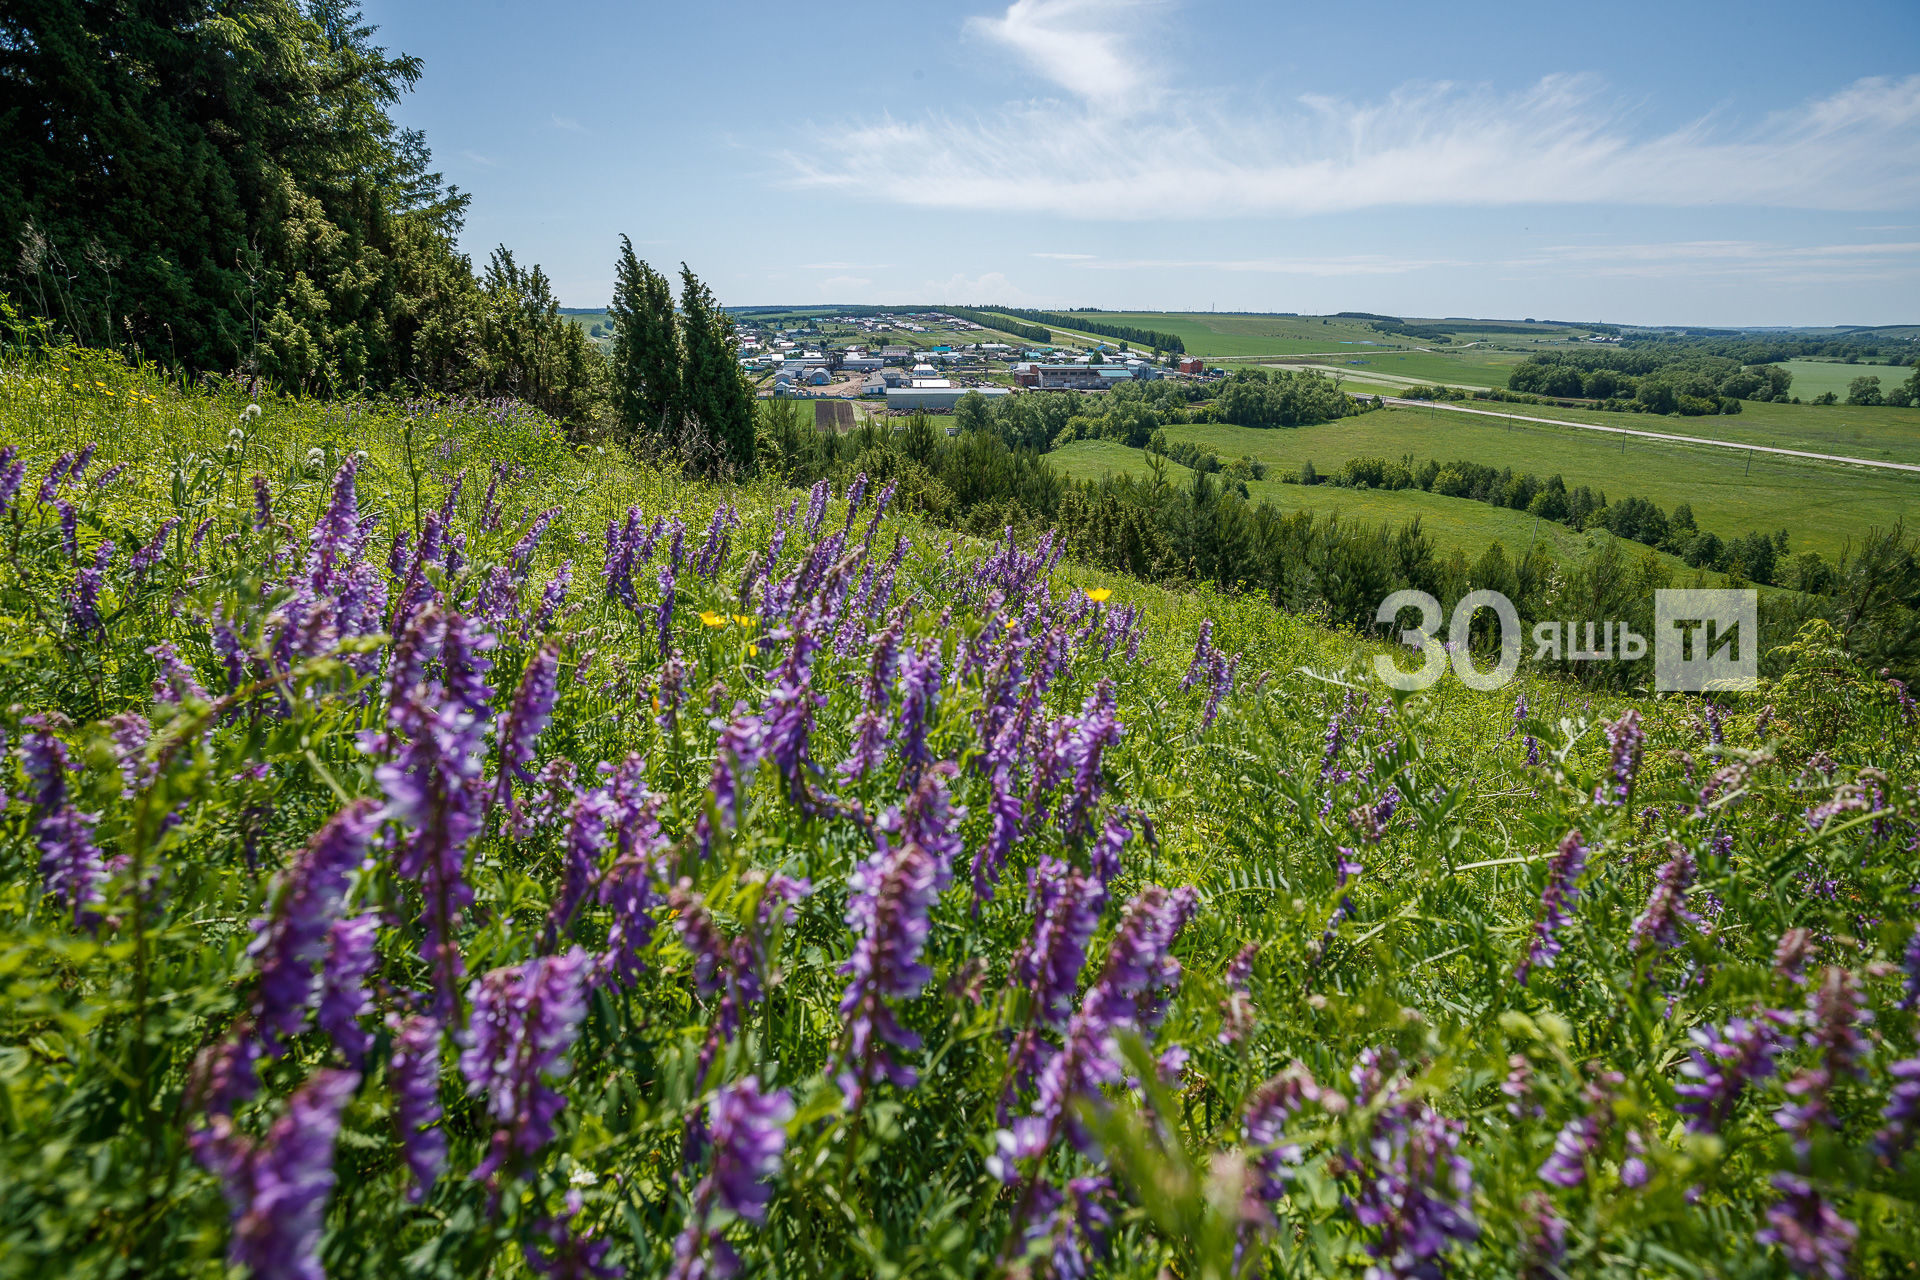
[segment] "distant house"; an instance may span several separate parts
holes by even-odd
[[[901,387],[907,385],[909,379],[906,373],[896,368],[889,368],[882,371],[879,375],[886,387]]]
[[[1179,360],[1178,368],[1181,373],[1192,375],[1202,375],[1205,370],[1204,362],[1197,357],[1184,356]]]
[[[939,372],[933,365],[923,362],[914,365],[910,372],[910,377],[914,379],[935,378],[940,376]]]
[[[853,355],[849,354],[841,362],[842,370],[859,371],[869,371],[881,369],[884,362],[881,357],[864,355]]]
[[[881,354],[884,361],[889,364],[905,364],[911,362],[913,353],[911,348],[898,345],[889,345],[882,348]]]
[[[885,378],[878,374],[872,374],[862,383],[861,392],[862,396],[884,396],[888,386]]]

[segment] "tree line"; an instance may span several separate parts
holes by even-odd
[[[960,307],[947,306],[939,309],[946,313],[984,327],[1008,333],[1034,343],[1047,344],[1052,343],[1052,331],[1041,325],[1029,324],[996,312]]]
[[[1062,313],[1011,307],[994,307],[992,311],[1059,328],[1078,330],[1115,338],[1138,347],[1159,352],[1185,353],[1183,340],[1177,335],[1114,322],[1090,319],[1087,312]]]
[[[554,416],[577,421],[599,402],[603,373],[584,334],[561,316],[547,276],[501,247],[478,274],[456,246],[469,198],[435,172],[424,136],[397,126],[390,111],[423,72],[420,60],[379,48],[352,0],[187,0],[136,6],[48,0],[9,10],[0,34],[0,242],[13,250],[0,264],[0,288],[79,343],[131,352],[190,370],[243,373],[319,394],[427,390],[524,399]]]

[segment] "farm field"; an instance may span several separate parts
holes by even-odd
[[[1409,350],[1432,345],[1421,340],[1376,330],[1368,320],[1345,317],[1258,315],[1207,313],[1099,312],[1099,320],[1177,334],[1186,345],[1188,354],[1208,359],[1241,359],[1264,356],[1360,353]],[[1500,346],[1526,347],[1543,340],[1585,331],[1543,326],[1538,340],[1524,335],[1495,335]]]
[[[1366,381],[1370,375],[1382,375],[1383,385],[1441,384],[1478,388],[1505,388],[1511,370],[1530,353],[1487,346],[1480,346],[1454,351],[1445,347],[1431,350],[1370,352],[1317,360],[1261,362],[1277,368],[1301,364],[1343,374],[1347,380]]]
[[[1579,407],[1469,400],[1461,407],[1490,413],[1507,414],[1673,434],[1895,462],[1920,463],[1920,408],[1871,407],[1743,402],[1741,414],[1686,417],[1615,413]],[[1394,388],[1382,387],[1381,395],[1396,395]],[[1362,390],[1354,380],[1348,381],[1349,390]],[[1454,414],[1469,421],[1474,415]]]
[[[1838,360],[1794,359],[1778,363],[1793,374],[1790,395],[1806,400],[1831,392],[1844,400],[1853,379],[1864,376],[1879,376],[1883,391],[1907,379],[1913,371],[1910,367],[1864,362],[1850,364]]]
[[[1569,486],[1587,485],[1614,499],[1640,495],[1669,510],[1681,503],[1691,504],[1698,525],[1725,538],[1755,530],[1788,529],[1793,550],[1818,550],[1831,557],[1872,528],[1920,516],[1920,478],[1755,455],[1749,467],[1746,455],[1707,447],[1623,439],[1524,423],[1507,424],[1445,411],[1394,407],[1334,422],[1289,429],[1266,430],[1222,425],[1170,426],[1164,429],[1170,442],[1187,441],[1214,449],[1225,461],[1247,454],[1277,471],[1295,471],[1308,460],[1325,476],[1355,456],[1470,461],[1548,476],[1559,472]]]
[[[1397,525],[1417,518],[1443,555],[1458,550],[1472,563],[1493,543],[1498,540],[1514,560],[1536,545],[1551,545],[1560,559],[1582,556],[1606,535],[1579,532],[1553,522],[1466,499],[1441,496],[1414,489],[1395,491],[1361,491],[1328,485],[1302,486],[1271,479],[1246,482],[1250,500],[1268,502],[1282,512],[1305,510],[1365,523]],[[1096,479],[1108,474],[1150,475],[1149,454],[1111,441],[1075,441],[1049,454],[1048,459],[1063,473],[1077,479]],[[1657,553],[1679,582],[1690,581],[1697,573],[1677,558]],[[1189,469],[1168,459],[1161,459],[1171,480],[1185,484],[1191,476]]]

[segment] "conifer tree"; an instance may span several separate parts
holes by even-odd
[[[683,262],[681,304],[683,332],[682,403],[688,426],[697,428],[721,464],[739,471],[751,470],[754,462],[755,434],[754,396],[740,364],[730,321],[707,288]]]
[[[612,406],[615,422],[626,435],[670,439],[678,435],[681,398],[681,341],[670,282],[634,254],[630,239],[623,235],[610,314],[614,330],[611,358]]]

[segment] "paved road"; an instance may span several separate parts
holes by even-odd
[[[1450,403],[1382,397],[1384,403],[1403,407],[1426,408],[1656,440],[1719,447],[1744,452],[1759,453],[1920,474],[1920,464],[1865,459],[1847,456],[1640,430],[1464,407]]]

